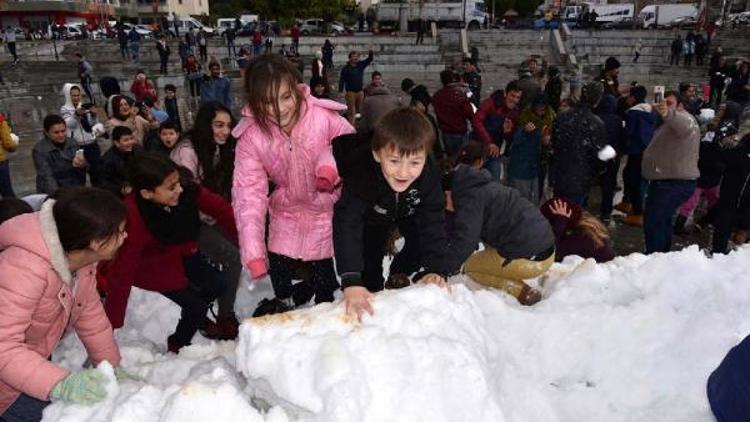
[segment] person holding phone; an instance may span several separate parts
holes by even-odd
[[[696,185],[696,181],[700,175],[698,163],[700,136],[700,128],[694,117],[684,109],[681,98],[677,92],[669,91],[664,94],[663,100],[654,105],[658,120],[652,141],[644,151],[641,171],[644,178],[649,180],[643,223],[647,255],[654,252],[669,252],[671,248],[671,240],[673,229],[672,220],[678,207],[691,196]]]
[[[32,152],[33,161],[36,171],[36,193],[52,194],[62,187],[77,186],[84,186],[86,182],[86,171],[87,163],[79,146],[75,140],[66,136],[67,130],[65,121],[60,115],[50,114],[43,120],[44,138],[35,145]]]

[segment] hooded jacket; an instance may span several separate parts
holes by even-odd
[[[607,135],[605,126],[601,119],[594,114],[589,106],[580,103],[573,109],[559,114],[553,125],[552,136],[552,143],[553,153],[551,171],[555,195],[574,199],[581,198],[589,192],[592,183],[602,166],[596,154],[607,144]]]
[[[78,145],[86,145],[96,142],[96,136],[90,131],[85,130],[81,122],[81,118],[86,118],[86,116],[79,116],[75,113],[81,106],[80,102],[76,107],[72,102],[70,92],[73,87],[78,88],[81,93],[84,92],[78,84],[65,83],[63,87],[63,93],[65,101],[64,105],[60,109],[60,115],[66,121],[67,136],[75,140]],[[92,115],[90,122],[90,127],[97,123],[96,116]]]
[[[83,343],[94,365],[106,360],[114,366],[120,365],[120,354],[113,336],[112,328],[104,313],[96,287],[95,264],[84,267],[71,274],[58,234],[52,210],[55,200],[47,200],[38,213],[20,215],[0,226],[0,271],[3,275],[0,279],[0,416],[23,393],[39,400],[49,400],[49,394],[54,385],[69,375],[69,371],[55,364],[48,359],[68,328],[72,328]]]
[[[495,91],[491,96],[483,101],[473,118],[472,124],[475,135],[480,141],[487,145],[494,144],[501,146],[504,141],[510,143],[513,137],[512,132],[506,135],[503,130],[504,122],[506,118],[512,120],[512,128],[515,129],[518,119],[518,111],[507,108],[502,91]]]
[[[625,139],[627,154],[642,154],[651,141],[656,127],[656,114],[651,105],[646,103],[641,103],[632,107],[625,112]]]
[[[360,132],[366,132],[374,128],[375,123],[383,116],[392,110],[401,106],[401,100],[396,95],[392,94],[388,88],[383,86],[371,86],[366,90],[367,94],[362,105],[362,119],[360,125]]]
[[[700,175],[698,168],[698,161],[700,138],[700,129],[694,117],[685,111],[677,110],[669,110],[666,116],[656,130],[652,141],[643,153],[642,166],[642,176],[649,180],[696,180]]]
[[[262,131],[249,107],[242,109],[243,117],[232,133],[237,141],[232,197],[232,203],[237,223],[242,261],[245,265],[252,261],[266,258],[266,213],[271,212],[268,250],[275,253],[308,261],[333,257],[332,227],[333,205],[339,199],[340,191],[324,192],[315,189],[316,178],[326,172],[338,180],[338,173],[331,149],[331,140],[337,136],[354,132],[354,128],[338,113],[345,110],[345,106],[335,101],[312,98],[308,85],[298,84],[302,100],[299,118],[289,136],[276,127],[272,127],[270,136]],[[268,183],[269,179],[275,184],[276,188],[269,198]]]
[[[521,196],[517,190],[505,186],[494,180],[488,172],[465,165],[458,165],[452,174],[452,195],[455,208],[455,239],[451,239],[449,252],[447,258],[451,274],[457,272],[463,263],[476,248],[480,241],[496,250],[507,259],[531,258],[548,250],[554,246],[555,240],[552,230],[548,222],[536,206]]]
[[[471,103],[465,93],[455,84],[449,84],[436,92],[432,98],[434,109],[439,125],[441,131],[448,134],[465,134],[468,130],[468,125],[467,121],[471,121],[474,115]]]
[[[342,281],[342,288],[363,284],[362,279],[365,258],[364,237],[365,226],[389,232],[400,224],[416,224],[418,229],[421,264],[429,272],[447,275],[445,220],[445,202],[439,173],[434,162],[429,157],[420,176],[400,194],[393,191],[387,182],[378,163],[374,159],[370,145],[372,133],[347,135],[336,138],[333,143],[334,153],[343,182],[341,198],[336,204],[333,218],[334,238],[337,271]]]

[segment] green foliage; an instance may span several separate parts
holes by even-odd
[[[246,13],[257,14],[267,20],[277,20],[288,25],[293,23],[294,19],[311,18],[323,18],[338,19],[345,15],[352,16],[357,10],[355,0],[309,0],[305,1],[293,0],[222,0],[210,2],[210,12],[212,19],[236,17]]]

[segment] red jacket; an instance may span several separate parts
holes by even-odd
[[[142,101],[147,98],[152,98],[156,102],[158,99],[158,95],[153,85],[150,81],[146,80],[142,81],[137,80],[132,83],[130,90],[134,95],[136,101]]]
[[[468,123],[473,117],[474,113],[468,98],[465,93],[453,85],[449,85],[437,91],[433,97],[433,105],[439,126],[442,132],[450,134],[465,134],[468,130]]]
[[[128,236],[115,259],[100,266],[106,297],[104,308],[114,329],[122,327],[131,287],[135,286],[147,290],[161,292],[181,289],[187,287],[188,283],[184,270],[182,258],[197,253],[198,249],[196,240],[172,245],[165,245],[158,241],[147,228],[138,208],[134,194],[128,194],[124,200],[127,210],[126,229]],[[197,202],[200,211],[216,219],[218,225],[232,237],[236,238],[236,230],[232,208],[223,198],[200,186]]]
[[[291,38],[294,39],[299,39],[301,34],[300,29],[296,26],[291,29]]]
[[[499,94],[494,94],[482,102],[473,119],[472,124],[475,133],[483,143],[488,145],[494,143],[496,139],[503,139],[510,142],[518,122],[518,112],[507,108],[503,98],[495,98]],[[512,129],[509,134],[504,134],[501,120],[507,119],[511,119],[512,125]],[[491,133],[488,129],[488,120],[495,120],[499,126],[495,129],[500,133]]]

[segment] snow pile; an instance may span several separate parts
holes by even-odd
[[[464,421],[548,422],[713,421],[705,395],[706,379],[728,350],[750,332],[750,320],[745,316],[750,302],[750,248],[708,260],[695,246],[678,253],[622,257],[604,266],[574,258],[554,267],[539,283],[545,299],[534,307],[524,307],[502,292],[478,289],[460,275],[454,278],[450,291],[427,285],[379,293],[374,302],[376,317],[366,316],[362,323],[343,317],[341,305],[326,304],[281,315],[245,320],[239,342],[212,342],[201,338],[179,355],[164,354],[164,343],[180,313],[177,307],[157,294],[134,291],[125,328],[117,331],[126,370],[143,379],[111,384],[107,402],[88,408],[56,403],[45,412],[45,421],[280,421]],[[55,360],[77,371],[85,358],[78,341],[71,335],[55,354]],[[252,302],[269,293],[251,296],[243,287],[238,305],[244,316],[253,311]]]

